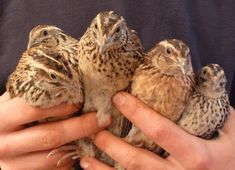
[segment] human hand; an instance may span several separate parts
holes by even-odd
[[[115,105],[123,114],[149,137],[170,153],[170,156],[164,159],[149,151],[139,148],[134,147],[128,144],[121,139],[112,135],[112,134],[107,131],[102,131],[96,134],[94,141],[97,146],[128,170],[182,170],[184,169],[197,170],[201,169],[206,170],[219,170],[224,169],[229,170],[233,170],[235,166],[235,155],[233,150],[235,143],[235,111],[231,108],[231,114],[229,118],[221,132],[222,135],[218,138],[213,140],[205,140],[188,134],[175,124],[158,114],[140,101],[127,93],[122,92],[114,96],[113,100]],[[114,169],[92,158],[86,158],[81,159],[81,166],[87,170],[112,170]]]
[[[48,153],[53,149],[69,142],[92,134],[101,130],[96,124],[96,113],[89,113],[85,115],[55,122],[51,122],[26,128],[24,125],[28,123],[48,117],[64,116],[75,112],[77,108],[68,104],[62,104],[59,106],[47,109],[42,109],[29,106],[20,99],[18,98],[10,99],[7,92],[0,97],[0,121],[1,119],[0,128],[0,166],[2,170],[45,170],[56,170],[58,169],[63,170],[71,169],[73,162],[67,162],[63,165],[57,168],[57,162],[64,153],[60,153],[56,154],[52,157],[47,158]]]

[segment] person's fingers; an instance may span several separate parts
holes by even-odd
[[[72,160],[69,160],[67,161],[62,165],[58,167],[57,164],[58,160],[62,157],[64,153],[58,153],[53,156],[54,157],[47,158],[47,156],[50,151],[43,151],[39,152],[35,152],[8,158],[3,160],[1,160],[1,167],[3,170],[5,169],[24,170],[30,170],[35,169],[46,170],[50,169],[51,170],[69,170],[72,168],[73,164]]]
[[[206,161],[210,162],[210,160],[213,160],[215,162],[220,161],[222,157],[223,158],[224,158],[228,157],[232,159],[224,159],[224,164],[219,164],[217,165],[217,169],[230,169],[223,166],[226,165],[230,165],[230,160],[235,160],[235,155],[230,149],[234,147],[235,135],[235,130],[234,132],[235,126],[234,122],[235,120],[235,111],[231,106],[230,110],[230,114],[227,121],[225,123],[224,127],[220,130],[219,131],[219,137],[212,140],[208,140],[206,144],[207,144],[208,152],[213,153],[221,153],[219,154],[211,154],[211,157]],[[227,162],[225,162],[225,161],[229,161]]]
[[[80,160],[80,165],[83,169],[88,170],[113,170],[115,169],[111,167],[93,158],[89,157],[85,157]]]
[[[8,131],[22,125],[35,121],[43,119],[49,117],[53,117],[67,115],[75,112],[78,109],[74,106],[69,104],[62,104],[51,108],[45,109],[40,108],[27,105],[23,100],[18,98],[13,99],[6,102],[0,103],[0,118],[1,122],[0,127],[0,131]]]
[[[152,170],[163,169],[167,169],[170,167],[168,162],[157,155],[146,150],[134,147],[120,139],[120,138],[116,137],[109,132],[107,131],[101,131],[95,135],[94,142],[96,146],[106,153],[112,158],[118,162],[125,168],[128,170],[137,169],[145,169]]]
[[[58,147],[66,143],[88,136],[97,132],[103,128],[97,125],[96,113],[88,113],[79,117],[70,118],[66,120],[48,123],[35,126],[15,132],[5,136],[1,138],[0,136],[1,143],[0,148],[0,157],[5,156],[3,157],[20,154],[37,151],[46,150]],[[109,123],[107,121],[107,126]]]
[[[8,92],[6,92],[0,96],[0,103],[3,102],[10,100],[10,97]]]
[[[117,94],[113,97],[113,101],[118,110],[133,123],[146,134],[149,138],[153,140],[162,147],[169,152],[172,156],[177,157],[184,159],[188,159],[186,158],[191,155],[188,154],[193,154],[192,151],[197,151],[198,149],[197,147],[200,139],[189,134],[184,131],[179,127],[175,124],[169,120],[165,118],[150,108],[139,100],[133,96],[124,92],[122,92]]]
[[[222,130],[224,133],[228,133],[235,134],[235,130],[234,132],[235,126],[234,122],[235,120],[235,111],[233,107],[230,107],[230,116],[229,114],[228,119],[225,123],[224,128],[223,126]],[[235,136],[234,134],[233,136]]]

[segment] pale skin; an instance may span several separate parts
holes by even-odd
[[[143,149],[136,148],[126,143],[121,139],[114,136],[106,131],[99,132],[102,128],[97,128],[95,113],[90,113],[80,117],[72,118],[54,123],[49,123],[24,129],[23,124],[49,116],[56,116],[70,114],[78,109],[73,106],[64,104],[50,109],[45,110],[28,106],[19,98],[12,99],[6,94],[0,97],[0,165],[3,170],[42,170],[46,169],[57,170],[66,170],[72,167],[72,162],[69,162],[60,167],[56,167],[57,161],[63,153],[55,155],[49,158],[46,157],[50,150],[68,142],[96,133],[93,137],[95,144],[128,170],[152,170],[181,170],[185,169],[198,170],[204,169],[219,170],[223,169],[230,170],[234,169],[235,165],[235,157],[233,149],[235,144],[235,123],[235,112],[231,107],[231,114],[229,119],[222,130],[222,136],[215,140],[207,141],[188,134],[175,125],[152,110],[134,97],[126,93],[121,92],[113,98],[115,105],[122,113],[126,117],[145,133],[164,148],[171,154],[167,159],[163,159],[152,153]],[[82,158],[81,165],[88,170],[112,170],[114,169],[94,159],[88,158]],[[120,95],[124,100],[119,99]],[[10,113],[15,116],[9,116]]]
[[[129,94],[122,92],[114,96],[113,101],[115,105],[122,113],[125,116],[147,135],[157,143],[168,151],[170,155],[166,160],[146,150],[134,147],[126,143],[121,139],[114,136],[107,131],[102,131],[96,134],[93,138],[95,144],[115,160],[128,170],[219,170],[224,169],[229,170],[233,170],[235,166],[235,156],[234,152],[235,138],[235,111],[232,107],[230,111],[230,116],[224,127],[220,132],[221,136],[219,138],[212,140],[204,140],[189,134],[184,131],[168,120],[164,118],[138,100]],[[114,169],[102,163],[95,159],[86,157],[81,160],[81,166],[87,170],[114,170]]]
[[[7,92],[0,97],[0,121],[1,119],[0,128],[0,166],[2,170],[49,170],[67,170],[71,169],[73,162],[69,161],[65,163],[61,166],[57,167],[57,162],[64,153],[59,153],[47,158],[48,153],[53,149],[76,139],[79,139],[92,134],[96,133],[102,129],[96,125],[96,113],[89,113],[85,115],[64,120],[52,123],[48,123],[26,128],[24,125],[30,122],[53,116],[59,116],[71,114],[78,110],[78,108],[68,104],[64,104],[48,109],[42,109],[29,106],[25,102],[18,98],[10,99],[10,98]]]

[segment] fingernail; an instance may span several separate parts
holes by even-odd
[[[122,94],[122,93],[118,93],[113,96],[113,101],[115,104],[120,106],[124,104],[125,102],[125,95]]]
[[[82,159],[80,163],[80,165],[83,169],[87,169],[89,166],[89,161],[85,158],[86,159]]]

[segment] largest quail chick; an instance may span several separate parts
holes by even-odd
[[[225,88],[226,84],[226,79],[225,74],[222,68],[217,64],[210,64],[201,68],[196,77],[196,84],[192,93],[189,98],[186,106],[184,110],[181,118],[177,124],[189,133],[196,136],[206,139],[212,138],[215,133],[218,129],[222,128],[229,114],[229,101],[227,93]]]
[[[128,87],[135,70],[143,60],[143,47],[135,31],[130,29],[122,16],[112,11],[107,11],[105,12],[100,12],[93,20],[91,24],[79,42],[79,64],[83,74],[83,78],[85,97],[85,101],[83,111],[84,113],[92,111],[97,111],[98,125],[102,125],[106,121],[108,117],[112,117],[112,122],[108,129],[109,131],[118,136],[121,136],[123,131],[125,131],[125,126],[123,125],[125,121],[124,117],[112,106],[111,99],[114,94],[119,91],[124,90]],[[113,163],[109,158],[101,153],[96,149],[90,150],[92,144],[86,142],[80,141],[80,147],[86,152],[85,155],[91,155],[92,151],[96,157],[101,160],[112,165]]]
[[[192,89],[194,82],[194,75],[191,63],[191,60],[188,46],[180,40],[172,39],[164,40],[157,44],[148,52],[144,63],[142,64],[136,69],[131,88],[131,93],[135,96],[154,109],[155,111],[174,122],[177,122],[181,115]],[[156,153],[160,154],[161,149],[139,129],[133,125],[131,130],[126,138],[127,142],[139,147],[145,148]]]
[[[93,20],[91,24],[81,38],[78,44],[79,56],[79,65],[82,71],[85,97],[84,106],[82,110],[83,113],[94,111],[97,111],[98,125],[102,125],[110,117],[112,117],[112,122],[108,129],[109,131],[118,136],[122,135],[124,123],[125,121],[123,116],[112,106],[111,99],[114,94],[119,91],[124,90],[128,87],[134,72],[141,62],[143,58],[143,48],[139,39],[136,34],[136,32],[128,27],[123,17],[112,11],[107,11],[105,12],[100,12]],[[50,155],[62,150],[74,150],[65,155],[58,161],[59,165],[66,158],[71,157],[74,159],[89,155],[90,156],[96,156],[96,158],[101,159],[107,163],[112,164],[111,160],[105,156],[96,148],[94,146],[90,140],[86,139],[77,141],[77,146],[73,147],[69,146],[63,146],[56,150],[52,151]]]
[[[114,109],[111,103],[111,97],[117,92],[127,88],[135,69],[140,63],[143,53],[143,48],[134,30],[131,30],[127,25],[123,17],[112,11],[105,12],[100,12],[93,20],[91,24],[79,42],[79,64],[83,73],[83,77],[85,96],[85,101],[83,111],[84,113],[90,111],[98,111],[97,116],[99,125],[102,125],[113,112]]]
[[[64,102],[79,104],[83,103],[83,87],[81,79],[81,72],[79,69],[78,64],[74,59],[77,54],[75,43],[78,42],[71,39],[67,40],[67,35],[60,29],[54,26],[44,25],[40,25],[31,30],[28,46],[28,50],[23,53],[15,70],[9,77],[6,86],[11,98],[17,97],[21,97],[29,104],[33,106],[37,106],[42,108],[46,108],[54,106]]]

